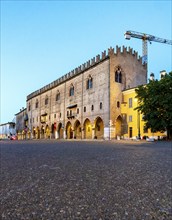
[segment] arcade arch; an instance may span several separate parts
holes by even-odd
[[[74,125],[74,138],[79,139],[83,138],[82,137],[81,128],[81,124],[79,120],[76,120],[75,124]]]
[[[63,130],[64,130],[61,122],[60,122],[57,129],[58,134],[58,138],[61,139],[63,138]]]
[[[99,117],[97,117],[95,121],[95,138],[99,139],[103,139],[104,137],[104,125],[103,120]]]
[[[50,132],[51,134],[50,128],[47,124],[46,126],[45,133],[46,134],[46,138],[50,138]]]
[[[71,122],[68,121],[66,125],[66,135],[67,139],[72,139],[73,137],[73,131]]]
[[[90,120],[87,118],[84,122],[83,129],[84,127],[84,139],[92,139],[92,126]]]
[[[36,139],[40,139],[40,130],[38,126],[37,126],[35,131],[36,135]]]
[[[116,120],[116,137],[119,136],[123,135],[122,134],[122,128],[121,130],[122,124],[122,117],[119,115]]]

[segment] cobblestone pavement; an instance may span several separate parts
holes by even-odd
[[[172,219],[172,142],[157,142],[107,141],[58,141],[48,140],[46,141],[1,141],[1,210],[2,220],[87,220],[147,220],[152,219],[157,220]]]

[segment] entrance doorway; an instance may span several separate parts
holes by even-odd
[[[72,126],[70,122],[68,122],[66,126],[66,129],[67,139],[72,139],[73,137],[73,131]]]

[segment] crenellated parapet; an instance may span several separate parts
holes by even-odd
[[[112,54],[116,55],[121,54],[122,56],[122,54],[126,55],[129,54],[133,56],[141,63],[142,63],[142,61],[141,56],[138,56],[138,51],[137,53],[134,49],[133,51],[133,48],[128,47],[128,48],[124,46],[123,47],[119,47],[117,45],[115,49],[116,49],[114,52],[114,48],[109,48],[108,51],[109,55],[113,55]]]
[[[133,49],[129,47],[129,48],[123,46],[122,48],[117,46],[116,47],[115,49],[111,47],[108,49],[108,53],[105,49],[101,54],[101,55],[99,54],[95,57],[92,58],[86,62],[79,66],[73,70],[67,73],[51,83],[32,93],[27,96],[27,101],[53,88],[78,75],[99,64],[105,60],[110,58],[112,56],[118,56],[119,54],[124,55],[129,54],[135,57],[138,61],[138,62],[142,63],[141,57],[137,55],[139,54],[133,50]]]

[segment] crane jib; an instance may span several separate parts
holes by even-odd
[[[126,31],[125,35],[124,33],[126,39],[129,40],[132,38],[130,37],[141,39],[144,41],[149,40],[147,41],[152,41],[162,43],[168,44],[172,45],[172,40],[165,39],[161,38],[151,35],[138,32],[132,31]]]

